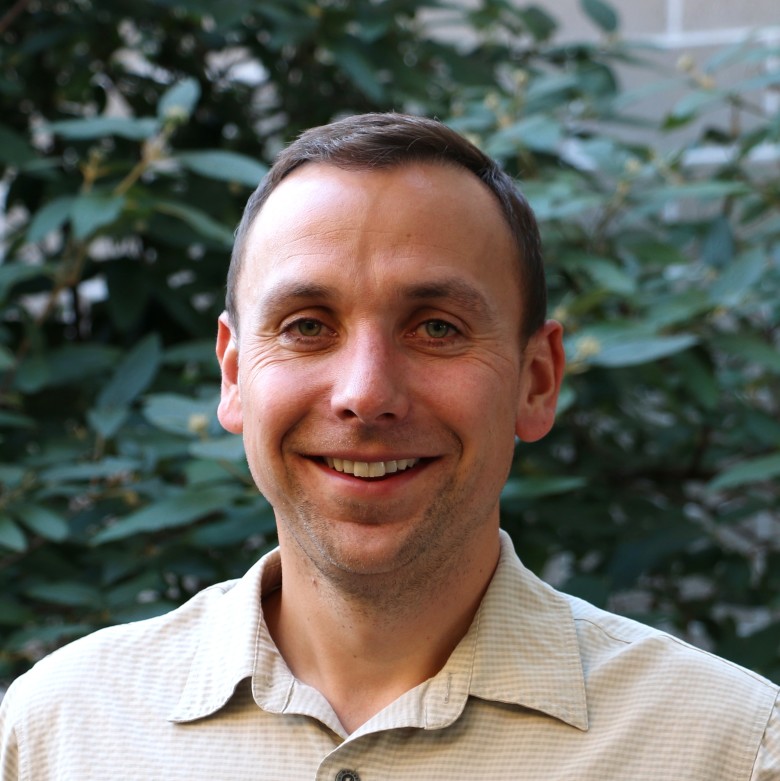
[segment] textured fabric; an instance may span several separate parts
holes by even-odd
[[[778,781],[780,777],[780,719],[777,686],[755,674],[693,648],[676,639],[553,590],[523,568],[504,534],[500,564],[472,626],[440,673],[398,699],[349,736],[324,698],[315,690],[295,680],[274,646],[261,617],[259,594],[279,586],[281,576],[278,552],[264,557],[244,578],[207,589],[167,616],[100,631],[53,654],[12,685],[0,707],[0,766],[3,780],[91,779],[270,779],[347,781],[489,779],[569,781]]]

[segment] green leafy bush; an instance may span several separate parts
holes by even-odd
[[[581,3],[601,34],[595,43],[558,43],[555,19],[538,6],[488,0],[472,11],[427,0],[335,2],[179,2],[94,4],[87,0],[32,0],[0,18],[0,164],[7,195],[0,281],[0,676],[13,677],[52,647],[97,627],[163,612],[209,582],[240,575],[274,540],[273,513],[252,485],[238,439],[224,435],[214,418],[219,379],[212,347],[232,237],[244,201],[278,148],[302,129],[345,113],[395,109],[437,115],[473,138],[520,178],[544,229],[553,313],[566,324],[569,366],[557,429],[539,445],[522,446],[504,496],[504,520],[526,562],[572,592],[666,628],[776,678],[780,677],[780,332],[779,116],[761,104],[763,93],[780,88],[780,73],[767,67],[780,53],[752,42],[673,74],[660,74],[638,95],[620,87],[625,68],[651,68],[652,52],[619,39],[615,11],[598,0]],[[680,96],[652,119],[640,117],[634,102],[653,92]]]

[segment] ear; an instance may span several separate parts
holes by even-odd
[[[234,333],[229,321],[227,314],[223,312],[218,321],[218,330],[216,351],[221,370],[221,394],[218,409],[218,418],[222,426],[231,433],[241,434],[243,429],[242,411],[238,380],[238,354],[237,337]]]
[[[565,357],[562,339],[563,329],[560,323],[550,319],[528,340],[524,353],[515,433],[521,441],[532,442],[545,436],[553,426],[556,406],[564,371]]]

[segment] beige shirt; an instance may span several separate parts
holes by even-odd
[[[152,620],[107,629],[76,642],[45,659],[11,686],[0,708],[0,767],[3,780],[192,779],[251,779],[341,781],[499,779],[546,781],[767,781],[780,779],[780,717],[777,685],[657,631],[600,610],[546,586],[522,566],[503,532],[501,562],[472,626],[440,673],[398,699],[349,736],[345,733],[329,704],[316,690],[295,680],[274,645],[262,620],[259,593],[279,586],[281,575],[278,551],[265,556],[244,578],[209,588],[172,613]]]

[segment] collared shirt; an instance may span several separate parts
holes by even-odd
[[[206,589],[179,609],[155,619],[102,630],[49,656],[11,686],[0,708],[0,768],[3,780],[192,779],[353,781],[487,779],[550,781],[778,781],[780,777],[780,709],[777,686],[757,675],[664,634],[555,591],[527,571],[517,559],[508,537],[503,532],[500,563],[471,627],[439,674],[398,698],[354,732],[347,735],[321,693],[295,679],[275,647],[262,618],[260,595],[281,585],[279,552],[268,554],[241,579]]]

